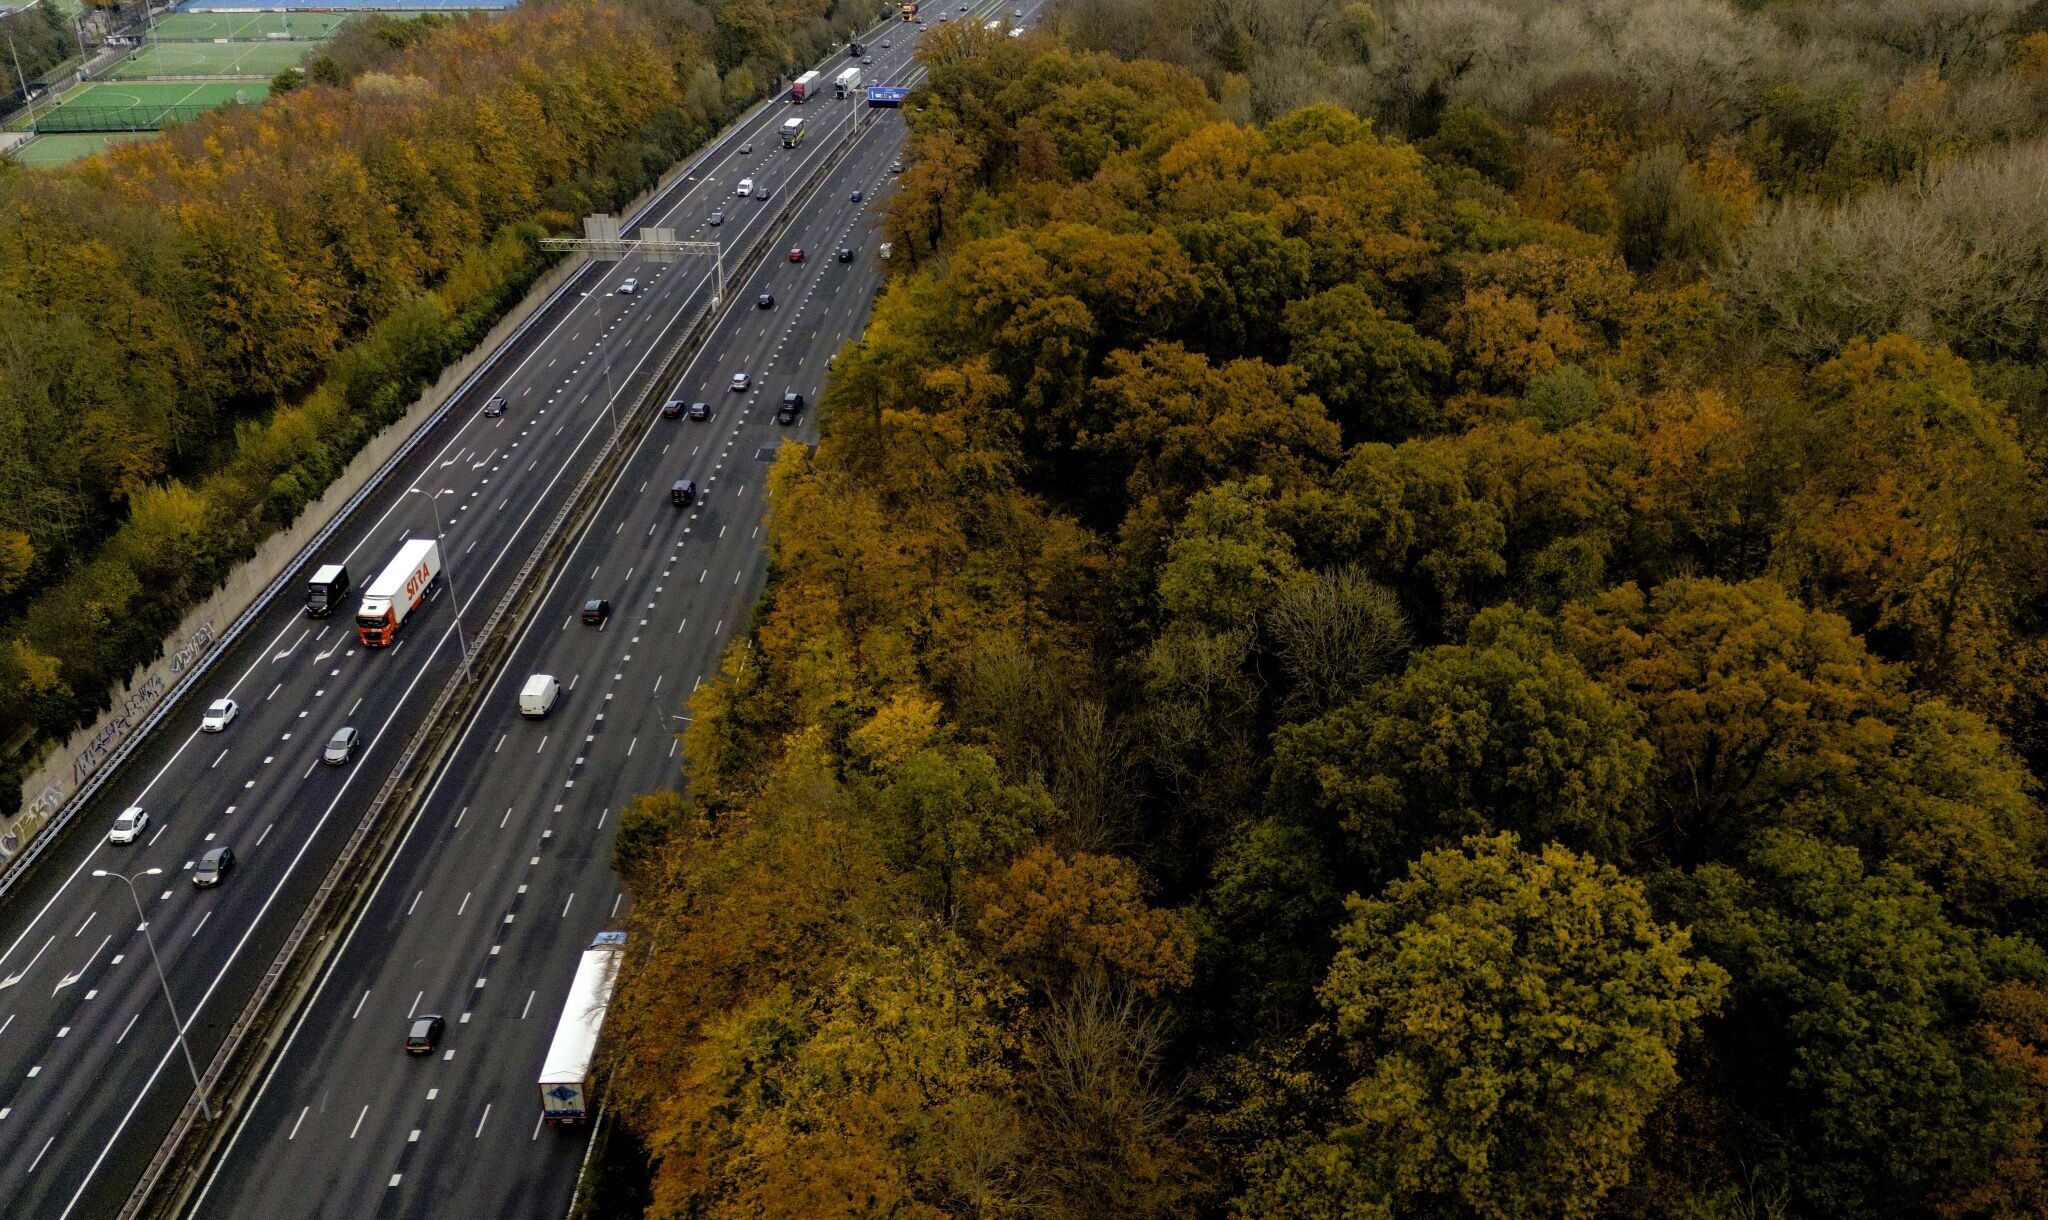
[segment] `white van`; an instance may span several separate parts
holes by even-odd
[[[529,677],[520,694],[519,707],[522,715],[529,718],[540,718],[547,715],[559,695],[562,686],[552,675],[536,674]]]
[[[748,197],[752,195],[754,186],[752,178],[744,178],[739,181],[736,191],[736,194],[741,197]]]
[[[889,242],[884,242],[880,244],[878,251],[879,257],[885,260],[891,259],[893,255],[893,243]]]

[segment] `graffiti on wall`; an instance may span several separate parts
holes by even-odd
[[[73,760],[73,782],[74,790],[94,774],[156,704],[168,688],[166,675],[154,673],[125,698],[85,746],[80,749]],[[182,674],[195,663],[216,637],[210,620],[200,624],[170,653],[169,674]]]
[[[46,785],[34,799],[26,803],[21,813],[0,837],[0,863],[11,859],[19,850],[63,804],[66,795],[53,785]]]

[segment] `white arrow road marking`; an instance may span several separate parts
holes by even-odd
[[[55,996],[61,990],[74,984],[79,981],[111,940],[111,934],[105,936],[100,944],[77,971],[67,975],[54,987],[51,994]]]
[[[16,985],[26,976],[43,954],[54,942],[55,938],[53,934],[45,944],[22,970],[11,975],[0,981],[0,991]]]

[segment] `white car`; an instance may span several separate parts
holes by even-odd
[[[109,841],[115,843],[132,843],[149,824],[149,815],[139,806],[129,806],[117,819],[109,834]]]
[[[741,197],[748,197],[752,195],[754,186],[753,179],[749,178],[743,178],[738,184],[736,190],[736,194]]]
[[[623,279],[617,290],[618,295],[636,295],[638,290],[638,283],[636,278],[630,278]]]
[[[736,391],[746,391],[750,389],[751,385],[750,375],[745,372],[739,372],[734,374],[731,380],[731,390]]]
[[[238,711],[238,706],[233,699],[219,699],[209,706],[202,719],[202,730],[208,732],[221,732],[232,722]]]

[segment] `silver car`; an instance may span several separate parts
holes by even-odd
[[[335,733],[325,747],[322,760],[325,765],[340,766],[349,762],[360,738],[358,730],[351,726],[345,726]]]

